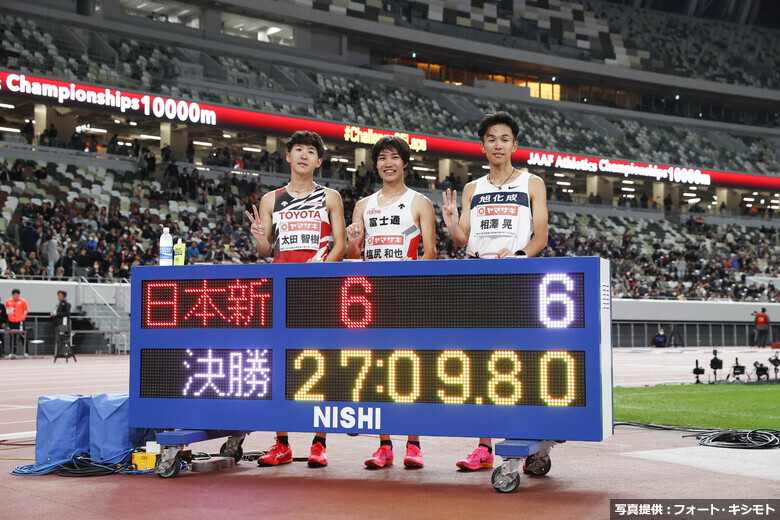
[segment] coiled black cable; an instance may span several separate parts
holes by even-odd
[[[656,430],[690,432],[691,434],[682,437],[697,437],[700,445],[713,447],[745,449],[766,449],[780,447],[780,430],[762,428],[750,430],[714,429],[710,428],[667,426],[636,422],[615,422],[613,426],[631,426]]]
[[[780,447],[780,430],[766,429],[756,429],[754,430],[723,430],[697,436],[701,445],[708,446],[726,448],[759,449],[764,449]]]

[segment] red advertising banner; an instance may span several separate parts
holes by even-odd
[[[0,70],[0,97],[17,96],[34,99],[48,104],[102,108],[128,115],[150,117],[163,121],[212,126],[222,129],[248,129],[280,135],[288,135],[295,131],[304,129],[316,132],[327,140],[371,146],[384,135],[396,135],[406,140],[414,152],[425,152],[454,157],[475,158],[485,157],[478,142],[407,133],[273,114],[132,92],[111,88],[65,82]],[[775,190],[780,188],[780,177],[702,170],[697,168],[661,165],[518,148],[512,158],[520,166],[546,167],[556,170],[676,183],[707,186],[711,185]]]

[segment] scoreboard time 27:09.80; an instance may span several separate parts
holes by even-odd
[[[312,431],[379,431],[388,433],[600,440],[611,433],[611,367],[608,276],[607,262],[594,258],[574,259],[524,259],[473,261],[227,266],[196,266],[134,269],[131,350],[131,418],[136,426],[181,428]],[[464,412],[483,423],[479,431],[462,419]]]

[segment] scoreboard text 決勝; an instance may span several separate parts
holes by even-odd
[[[221,430],[311,431],[599,441],[612,434],[611,306],[608,262],[597,258],[523,258],[496,260],[227,265],[133,268],[132,281],[130,415],[134,427]]]

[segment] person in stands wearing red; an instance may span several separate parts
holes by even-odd
[[[286,159],[291,169],[291,178],[287,185],[264,195],[257,206],[252,206],[253,213],[245,212],[251,224],[251,233],[255,237],[259,254],[264,257],[273,256],[273,263],[308,262],[336,262],[342,260],[346,247],[346,237],[343,204],[340,194],[336,191],[316,184],[313,179],[314,170],[320,166],[324,152],[324,145],[320,136],[314,132],[296,131],[286,145]],[[257,461],[260,466],[274,466],[293,461],[287,432],[276,432],[276,443]],[[315,434],[308,460],[309,467],[321,467],[327,465],[325,432]],[[292,221],[300,225],[292,226],[286,225]]]

